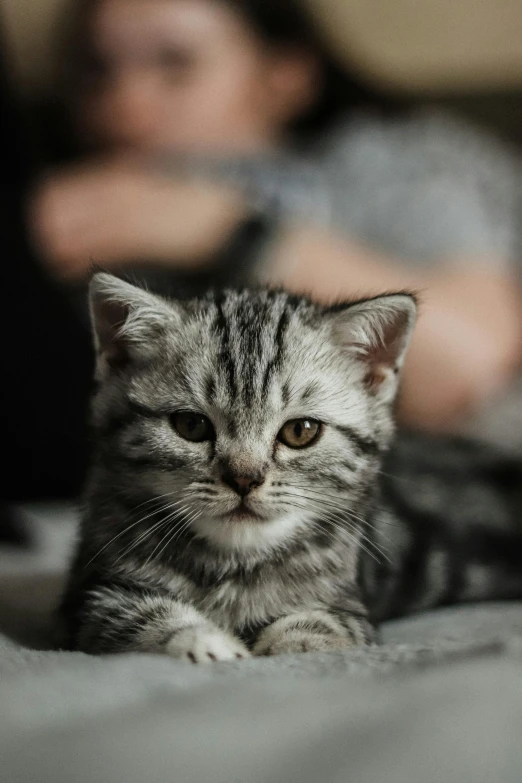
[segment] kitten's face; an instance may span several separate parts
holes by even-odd
[[[102,384],[95,406],[95,423],[109,434],[103,448],[125,485],[164,499],[176,519],[219,548],[268,549],[313,529],[319,531],[326,517],[334,524],[351,508],[355,510],[376,473],[379,452],[388,445],[392,430],[390,406],[396,390],[396,377],[414,315],[414,306],[407,296],[382,300],[386,317],[374,331],[378,336],[371,361],[363,345],[378,308],[365,305],[362,315],[343,307],[333,313],[281,293],[255,292],[232,293],[186,305],[169,304],[102,274],[95,279],[94,312],[100,347],[99,374]],[[383,339],[393,343],[391,350],[383,348]]]

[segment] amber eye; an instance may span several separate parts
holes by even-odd
[[[215,439],[215,432],[212,424],[208,418],[198,413],[180,411],[173,414],[170,418],[171,424],[178,434],[187,441],[196,442],[203,442]]]
[[[322,431],[322,424],[316,420],[308,419],[297,419],[286,422],[279,432],[277,437],[280,442],[293,449],[301,449],[313,445],[319,437]]]

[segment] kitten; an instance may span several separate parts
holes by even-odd
[[[227,291],[188,302],[168,301],[102,272],[91,282],[91,309],[98,356],[93,414],[96,448],[86,496],[78,551],[61,611],[69,648],[95,653],[130,651],[159,652],[194,663],[369,644],[375,637],[373,621],[397,612],[397,596],[406,588],[399,565],[411,552],[409,533],[378,498],[382,460],[394,434],[393,409],[401,369],[416,316],[415,298],[402,293],[326,308],[279,291]],[[392,532],[392,562],[385,566],[377,556]],[[420,592],[418,579],[414,598],[420,605],[433,586],[427,582]],[[419,556],[420,571],[433,565]],[[435,597],[439,603],[450,595],[443,592]]]

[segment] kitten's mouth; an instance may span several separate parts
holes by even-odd
[[[229,520],[231,519],[235,521],[263,521],[264,517],[253,510],[243,501],[233,509],[221,515],[221,517]]]

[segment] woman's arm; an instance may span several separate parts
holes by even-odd
[[[264,281],[307,293],[325,302],[397,289],[417,290],[423,305],[404,375],[400,412],[403,423],[437,431],[452,428],[496,392],[506,386],[521,357],[521,294],[504,266],[473,260],[451,259],[426,273],[411,269],[395,259],[383,257],[357,245],[334,237],[330,232],[296,223],[283,229],[272,244],[269,264],[264,267]],[[40,187],[31,208],[35,237],[41,251],[59,276],[71,279],[85,277],[93,260],[109,267],[143,259],[185,268],[203,266],[227,241],[249,210],[241,193],[225,185],[186,180],[177,181],[118,164],[90,166],[50,179]]]
[[[29,223],[32,236],[39,253],[58,277],[71,280],[85,278],[93,261],[98,262],[109,268],[143,260],[180,268],[195,268],[203,266],[227,241],[249,210],[243,195],[232,187],[191,179],[171,179],[139,167],[117,162],[89,164],[50,176],[39,185],[29,206]]]
[[[406,363],[399,413],[403,423],[434,431],[451,430],[489,398],[507,385],[522,357],[522,299],[518,286],[503,265],[496,267],[477,260],[450,259],[434,271],[424,272],[409,268],[395,259],[386,258],[354,244],[335,239],[326,232],[294,225],[282,234],[271,261],[264,271],[265,280],[282,285],[297,292],[308,293],[325,302],[400,289],[417,290],[421,301],[420,317]]]

